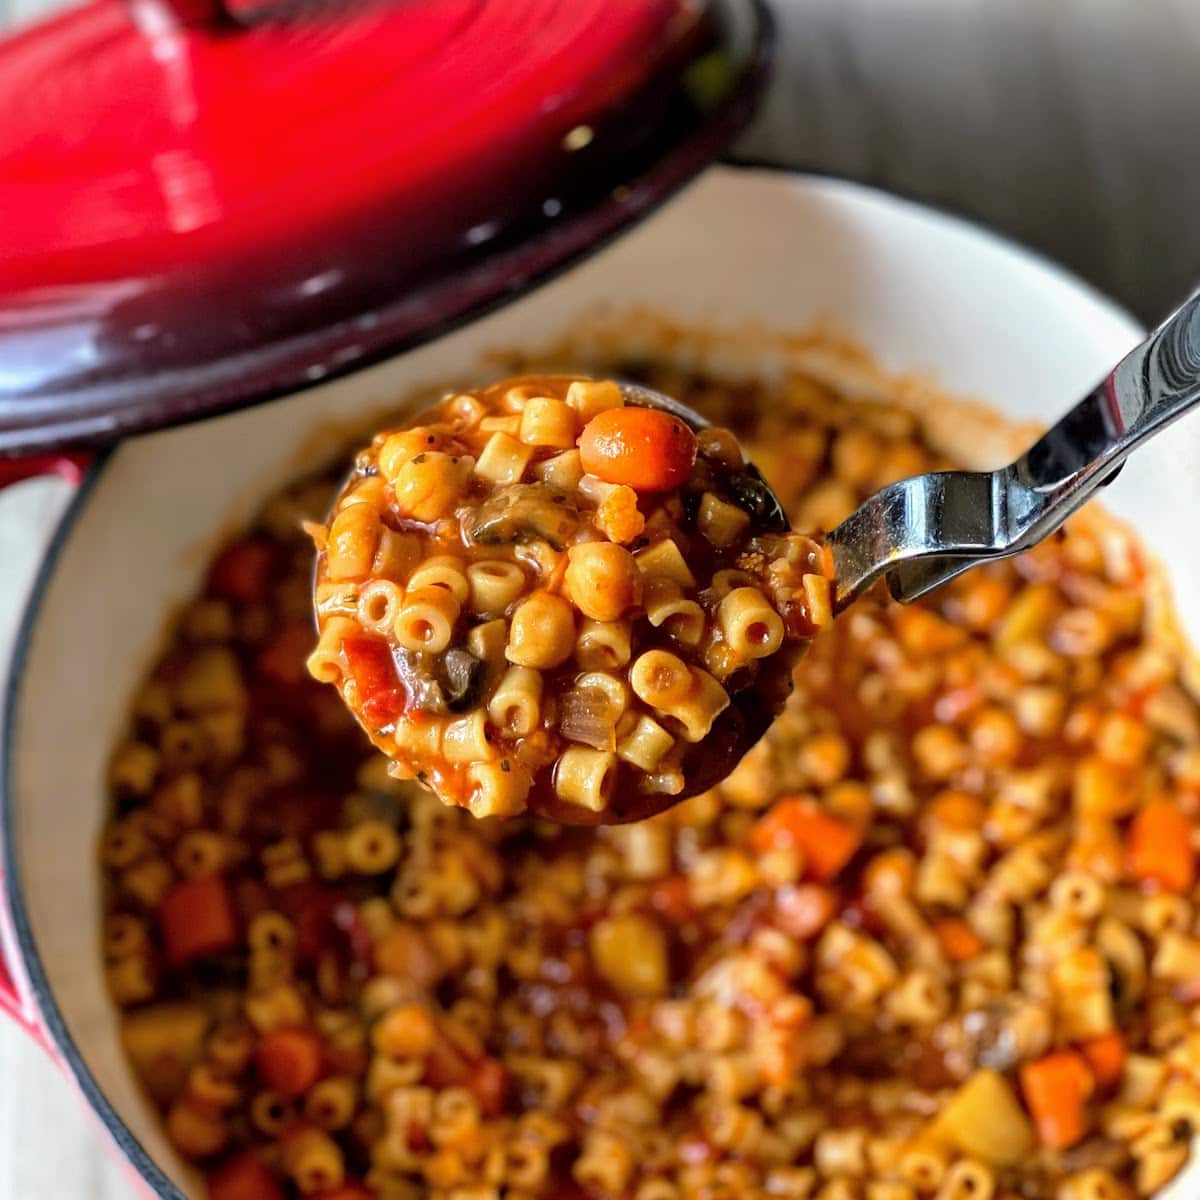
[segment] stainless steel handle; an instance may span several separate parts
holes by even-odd
[[[829,535],[837,578],[836,607],[844,608],[883,575],[894,598],[910,602],[981,562],[1018,554],[1052,533],[1101,486],[1113,479],[1132,450],[1200,403],[1200,293],[1196,293],[1126,357],[1094,391],[1072,409],[1017,461],[995,472],[943,472],[917,476],[890,485],[871,497]]]

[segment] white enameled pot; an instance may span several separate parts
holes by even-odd
[[[9,979],[0,971],[0,993],[67,1071],[150,1193],[173,1198],[197,1194],[195,1179],[174,1154],[121,1057],[114,1014],[105,995],[99,952],[100,897],[94,847],[104,814],[106,757],[125,720],[126,702],[155,652],[166,612],[197,587],[209,548],[311,458],[315,429],[363,420],[418,386],[480,373],[487,350],[547,344],[584,313],[639,304],[689,324],[796,329],[831,321],[869,346],[887,370],[925,372],[951,393],[984,399],[1007,417],[1048,422],[1088,389],[1141,335],[1132,319],[1063,271],[976,227],[898,199],[846,184],[757,169],[715,168],[646,223],[546,287],[441,339],[367,370],[248,411],[124,443],[94,464],[68,508],[44,563],[21,630],[7,697],[3,771],[4,900],[0,930]],[[1193,417],[1139,453],[1105,497],[1108,507],[1135,524],[1169,569],[1185,623],[1200,640],[1200,545],[1192,516],[1200,499],[1200,422]],[[1167,1193],[1174,1200],[1200,1193],[1199,1167]]]

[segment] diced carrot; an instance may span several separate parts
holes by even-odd
[[[467,1087],[474,1095],[484,1116],[497,1117],[503,1112],[507,1098],[510,1082],[507,1070],[497,1059],[486,1057],[473,1064]]]
[[[219,876],[205,876],[176,883],[165,895],[159,905],[158,920],[168,963],[174,966],[183,965],[203,955],[221,953],[234,947],[237,942],[237,928],[231,895],[225,880]]]
[[[933,922],[932,928],[946,957],[952,962],[959,963],[966,962],[976,957],[983,951],[985,944],[966,921],[956,918],[947,918]]]
[[[1089,1065],[1098,1089],[1108,1089],[1115,1087],[1122,1080],[1127,1054],[1127,1047],[1124,1039],[1119,1032],[1112,1033],[1091,1039],[1080,1044],[1079,1049]]]
[[[1085,1104],[1094,1086],[1094,1079],[1085,1059],[1073,1051],[1056,1052],[1023,1066],[1020,1073],[1023,1094],[1043,1144],[1052,1149],[1065,1149],[1079,1142],[1086,1132]]]
[[[267,599],[275,555],[271,544],[259,538],[235,543],[224,550],[213,563],[208,582],[209,591],[222,598],[249,604],[262,603]]]
[[[284,1200],[284,1191],[274,1174],[255,1157],[248,1153],[229,1160],[210,1173],[207,1183],[210,1200]]]
[[[830,889],[818,884],[799,884],[780,887],[776,892],[775,903],[775,920],[780,929],[791,936],[803,940],[811,939],[821,932],[832,919],[837,907],[837,898]]]
[[[258,653],[255,664],[258,672],[275,682],[291,686],[303,682],[307,675],[305,661],[313,646],[315,637],[311,624],[302,622],[294,622],[284,625],[273,634]]]
[[[806,875],[818,882],[827,883],[833,880],[854,855],[861,843],[861,835],[846,823],[824,811],[812,800],[798,796],[781,798],[758,822],[751,831],[751,844],[760,854],[775,849],[795,847],[804,855]]]
[[[390,649],[384,639],[373,637],[351,637],[342,642],[350,674],[355,683],[357,707],[363,716],[373,724],[384,725],[395,721],[404,711],[406,699]]]
[[[1134,877],[1142,882],[1153,882],[1166,891],[1179,894],[1189,891],[1195,882],[1195,853],[1192,842],[1193,826],[1189,818],[1172,802],[1161,799],[1151,801],[1138,811],[1129,830],[1127,850],[1129,868]]]
[[[697,448],[695,435],[681,419],[659,410],[634,406],[604,410],[589,421],[578,440],[584,470],[610,483],[627,485],[638,492],[664,492],[680,486],[690,476]]]
[[[319,1079],[322,1063],[322,1049],[320,1037],[313,1030],[297,1027],[273,1029],[264,1034],[257,1044],[254,1054],[255,1067],[260,1078],[267,1087],[285,1099],[292,1099],[305,1093]]]

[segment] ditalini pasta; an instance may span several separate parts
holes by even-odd
[[[859,601],[797,664],[794,697],[756,748],[718,785],[647,821],[587,830],[529,818],[481,822],[388,771],[334,690],[309,678],[311,554],[297,519],[328,513],[333,477],[289,487],[218,558],[135,696],[110,768],[111,812],[98,846],[106,918],[97,938],[127,1060],[177,1152],[203,1172],[207,1200],[1137,1200],[1197,1195],[1188,1168],[1200,1119],[1200,713],[1180,643],[1157,621],[1164,585],[1129,534],[1090,509],[1029,555],[970,573],[907,609],[878,594]],[[737,594],[755,578],[735,565],[714,573],[702,599],[703,560],[670,538],[627,550],[660,585],[643,588],[643,615],[577,619],[563,653],[582,686],[563,695],[544,671],[508,660],[514,605],[551,586],[499,603],[487,589],[514,565],[532,580],[536,567],[496,542],[477,558],[425,546],[424,533],[384,527],[374,544],[373,580],[403,590],[412,573],[459,605],[453,644],[483,664],[490,691],[459,711],[401,713],[406,738],[452,764],[500,811],[514,802],[496,739],[535,736],[546,706],[583,737],[565,750],[561,783],[582,813],[604,805],[627,764],[648,787],[678,787],[680,749],[708,717],[686,642],[643,640],[657,596],[697,597],[708,621],[757,622]],[[671,367],[646,379],[737,428],[801,528],[826,526],[874,489],[912,472],[947,467],[906,407],[862,400],[858,368],[845,395],[801,374],[733,386]],[[459,396],[453,412],[556,449],[525,477],[572,489],[583,476],[558,398],[533,385],[518,393],[530,418]],[[341,640],[399,613],[395,592],[353,578],[325,581],[321,664],[343,671]],[[735,439],[706,432],[702,444],[729,467],[742,462]],[[384,714],[406,694],[382,671],[375,700]],[[409,436],[388,450],[393,472],[424,444]],[[595,735],[616,717],[616,745]],[[612,523],[632,516],[609,496]],[[558,538],[558,515],[538,518]]]
[[[790,670],[812,636],[832,618],[827,561],[816,541],[768,526],[762,515],[762,486],[729,431],[709,428],[699,437],[674,415],[627,405],[615,382],[538,376],[450,396],[407,428],[381,433],[361,454],[327,524],[313,530],[319,553],[315,610],[322,635],[309,663],[314,678],[333,683],[399,778],[417,778],[445,800],[481,816],[515,816],[527,810],[571,823],[620,822],[640,818],[704,789],[727,773],[763,732],[787,696]]]

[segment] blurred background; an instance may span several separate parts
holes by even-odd
[[[757,123],[736,147],[735,157],[837,174],[899,192],[991,225],[1071,267],[1149,323],[1181,299],[1200,277],[1200,155],[1196,151],[1200,114],[1200,6],[1195,0],[773,0],[780,33],[773,82]],[[125,1200],[132,1192],[63,1079],[26,1037],[0,1023],[0,1198]],[[0,31],[62,6],[57,0],[0,0]]]

